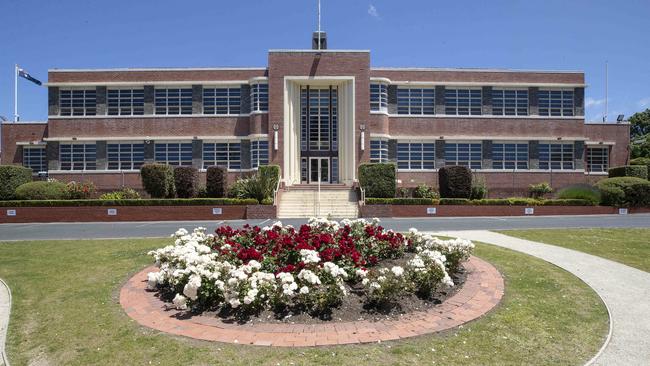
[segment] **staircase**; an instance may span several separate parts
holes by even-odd
[[[321,217],[329,217],[338,219],[343,218],[358,218],[358,198],[355,190],[343,185],[321,185],[320,198],[320,215],[318,209],[318,187],[313,185],[298,185],[285,188],[280,194],[278,206],[278,218],[298,218]]]

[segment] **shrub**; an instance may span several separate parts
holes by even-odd
[[[366,197],[389,198],[395,197],[396,189],[396,168],[394,164],[390,163],[373,163],[371,164],[361,164],[359,167],[359,182],[361,186],[365,191]]]
[[[470,198],[471,193],[472,179],[471,169],[463,166],[446,166],[439,169],[438,176],[439,182],[440,196],[446,198]]]
[[[365,204],[370,205],[383,205],[387,204],[400,205],[433,205],[438,204],[437,200],[429,198],[366,198]]]
[[[396,193],[396,197],[403,198],[407,198],[411,197],[411,193],[409,189],[405,187],[401,187],[397,189]]]
[[[437,199],[438,197],[438,193],[434,188],[430,187],[425,184],[421,184],[413,190],[413,197],[416,198],[420,198]]]
[[[614,206],[627,207],[650,206],[650,182],[641,178],[633,177],[617,177],[602,179],[596,183],[601,195],[601,204]]]
[[[644,179],[648,179],[648,167],[643,165],[629,165],[625,166],[622,166],[610,168],[608,171],[608,178],[623,177],[636,177]]]
[[[280,178],[278,166],[264,166],[259,168],[258,172],[253,176],[248,178],[240,179],[232,185],[229,191],[229,196],[236,198],[251,198],[255,199],[260,203],[272,201],[274,191]]]
[[[600,193],[597,188],[589,185],[572,185],[564,188],[557,192],[557,197],[560,199],[581,199],[586,200],[591,202],[595,205],[600,202]]]
[[[67,188],[66,184],[56,181],[36,181],[23,184],[16,189],[16,198],[22,200],[62,200],[67,198]]]
[[[650,157],[640,157],[638,158],[633,159],[630,161],[630,165],[645,165],[647,168],[648,179],[650,179]]]
[[[174,167],[174,186],[176,191],[176,195],[180,198],[191,198],[196,196],[198,189],[198,170],[193,167],[179,167]]]
[[[488,190],[487,185],[484,178],[479,176],[480,177],[476,177],[473,180],[471,188],[470,199],[482,199],[486,198],[488,194]]]
[[[88,199],[92,197],[96,191],[96,188],[93,182],[78,182],[72,181],[66,184],[67,198],[72,199]]]
[[[442,205],[468,205],[472,204],[470,200],[466,198],[441,198],[439,202]]]
[[[144,164],[141,168],[141,177],[144,190],[153,198],[167,198],[174,197],[175,193],[173,168],[171,166],[163,164]]]
[[[117,191],[102,194],[99,198],[101,200],[118,200],[135,199],[139,199],[141,198],[139,193],[133,189],[128,187],[124,187]]]
[[[551,193],[553,190],[549,183],[545,182],[541,182],[541,183],[529,185],[529,196],[537,199],[542,198],[547,194]]]
[[[21,166],[9,165],[0,166],[0,200],[8,200],[15,199],[15,192],[18,187],[24,184],[32,181],[32,170]]]
[[[0,201],[0,207],[69,207],[82,206],[86,207],[93,206],[212,206],[241,205],[253,205],[259,203],[254,199],[243,199],[221,198],[203,199],[196,198],[192,199],[129,199],[105,200],[99,199],[77,200],[54,199],[48,200],[14,201]]]
[[[206,177],[206,193],[207,197],[225,197],[227,189],[226,168],[218,166],[211,166],[207,168]]]

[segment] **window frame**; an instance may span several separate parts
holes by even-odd
[[[545,117],[575,117],[575,90],[566,88],[545,88],[537,90],[538,110],[538,115]],[[553,110],[559,107],[553,107],[553,102],[552,93],[556,93],[560,91],[560,106],[559,108],[560,114],[553,114]],[[543,98],[541,93],[548,93],[548,106],[543,107],[542,104]],[[571,106],[569,107],[565,106],[566,98],[565,97],[565,93],[571,93]],[[549,111],[542,113],[543,109],[547,109]],[[570,111],[569,113],[565,114],[565,111]]]
[[[397,95],[397,115],[402,116],[436,116],[435,103],[436,91],[435,86],[412,86],[398,85],[396,93]],[[419,91],[420,95],[413,95],[414,91]],[[414,103],[419,97],[421,103]],[[428,102],[425,108],[425,99]],[[428,94],[425,98],[425,90]],[[406,105],[401,104],[406,101]],[[407,95],[403,94],[407,91]],[[420,113],[415,113],[419,110]]]
[[[206,169],[210,166],[218,166],[225,167],[229,171],[242,171],[242,158],[241,149],[242,145],[241,140],[210,140],[206,141],[203,141],[202,154],[202,168]],[[206,150],[206,145],[214,145],[214,150],[210,152]],[[226,150],[219,150],[219,145],[226,145]],[[231,148],[231,145],[238,145],[238,149]],[[225,160],[223,155],[219,157],[219,154],[225,154]],[[235,160],[232,156],[239,157]],[[224,161],[226,165],[222,165]],[[213,155],[206,155],[210,153]],[[210,159],[206,159],[207,156]]]
[[[610,147],[606,145],[595,145],[589,146],[588,144],[586,154],[586,163],[587,172],[592,173],[607,173],[609,168],[609,163]],[[605,151],[605,154],[601,156],[594,156],[597,158],[602,158],[602,162],[597,165],[602,165],[602,170],[593,170],[592,167],[594,165],[593,161],[594,157],[591,153],[592,150],[600,150]]]
[[[163,116],[172,116],[189,115],[193,114],[193,88],[190,86],[160,86],[154,88],[154,115]],[[178,98],[178,105],[170,104],[170,103],[171,98]],[[170,91],[178,91],[178,97],[170,96]],[[173,113],[169,111],[173,108],[178,108],[178,113]],[[163,91],[166,93],[163,97],[158,94]],[[159,103],[164,100],[164,105]],[[189,90],[189,97],[187,94]]]
[[[250,100],[251,104],[250,111],[252,113],[268,113],[269,101],[269,89],[268,82],[256,82],[250,84]],[[266,90],[260,90],[260,86],[262,86],[263,84],[266,88]]]
[[[445,162],[444,165],[447,166],[456,165],[465,166],[473,170],[478,170],[483,169],[483,147],[482,141],[445,141],[444,152],[444,158]],[[467,156],[468,154],[467,164],[462,164],[466,161],[459,158],[461,153],[465,153],[464,151],[460,151],[460,145],[468,145]],[[455,158],[456,159],[452,160],[447,156],[448,150],[451,145],[456,145],[454,151]],[[478,159],[473,159],[472,154],[476,154],[477,152],[472,150],[474,145],[478,145],[478,155]],[[478,162],[478,168],[476,165],[472,166],[472,163],[475,163]]]
[[[570,171],[575,170],[575,146],[574,142],[541,141],[540,141],[538,145],[538,169],[546,171],[555,171],[559,170]],[[565,150],[565,145],[570,147],[571,158],[570,160],[571,164],[571,168],[565,168],[565,154],[569,154]],[[553,168],[553,162],[554,164],[553,155],[560,154],[561,158],[560,160],[554,162],[559,162],[561,168]],[[556,151],[552,151],[552,147],[557,145],[561,145],[562,147],[560,152]],[[548,161],[542,160],[542,156],[546,154],[548,155]],[[543,151],[542,147],[548,145],[548,152]],[[549,165],[545,168],[542,167],[543,162]]]
[[[106,116],[141,116],[145,115],[145,100],[144,93],[145,95],[144,87],[138,87],[125,86],[121,87],[108,87],[106,91]],[[111,98],[116,98],[111,96],[111,92],[117,92],[117,106],[111,106]],[[141,92],[141,98],[133,96],[135,92]],[[129,96],[123,96],[122,93],[127,91],[131,92]],[[128,101],[128,105],[122,106],[123,101]],[[111,113],[111,109],[117,109],[117,113]],[[123,111],[129,109],[129,113],[122,113]],[[141,105],[135,105],[140,103],[139,99],[141,99]]]
[[[22,166],[28,168],[32,170],[33,174],[37,174],[43,172],[48,172],[48,165],[46,147],[45,145],[26,145],[22,147]],[[26,154],[27,151],[34,151],[36,150],[40,150],[38,155],[33,155],[32,153]],[[32,164],[29,160],[34,158],[38,158],[38,164]],[[38,170],[33,167],[37,165],[39,168]]]
[[[264,138],[254,139],[250,141],[251,145],[250,149],[251,153],[251,169],[257,169],[261,166],[269,165],[270,151],[268,139]],[[260,146],[263,143],[265,143],[266,147]],[[240,167],[241,165],[241,155],[240,157]]]
[[[529,143],[520,141],[493,141],[491,153],[492,155],[492,169],[508,171],[513,170],[517,171],[520,170],[530,170],[530,158]],[[501,152],[503,159],[498,160],[495,156],[498,152],[495,151],[495,147],[499,145],[503,145],[503,151]],[[514,153],[514,159],[509,159],[508,156],[507,145],[514,145],[514,151],[509,153]],[[512,163],[515,168],[508,168],[506,167],[508,163]],[[525,159],[520,159],[520,154],[524,154]],[[519,167],[523,162],[526,167]],[[523,151],[519,151],[522,146],[524,147]],[[501,167],[495,166],[500,163]]]
[[[97,171],[97,161],[96,156],[97,148],[96,142],[66,142],[59,144],[59,170],[64,171]],[[77,163],[75,160],[75,154],[81,154],[82,157],[81,164],[82,169],[75,169]],[[74,146],[83,146],[83,152],[75,151]],[[70,146],[70,152],[68,153],[63,151],[65,146]],[[70,161],[64,160],[64,156],[68,155],[69,153]],[[89,151],[89,146],[93,146],[93,151]],[[69,169],[64,166],[68,163],[70,164]],[[89,159],[89,156],[94,159]]]
[[[388,138],[370,138],[370,163],[384,163],[388,162]]]
[[[208,85],[203,87],[202,96],[202,112],[204,115],[217,116],[237,116],[241,115],[242,86],[238,84],[239,85]],[[226,95],[220,95],[219,93],[225,90]],[[225,104],[219,104],[220,100],[225,100]],[[211,91],[214,95],[206,95],[206,93]],[[233,94],[235,89],[238,91],[238,95]],[[206,103],[206,101],[212,100],[212,103]],[[236,104],[232,101],[237,101]]]
[[[388,84],[384,82],[372,82],[371,80],[369,87],[370,109],[370,113],[388,113]],[[373,90],[373,88],[377,88],[377,90]]]
[[[492,88],[491,94],[492,100],[492,115],[499,116],[528,116],[530,113],[530,94],[527,88],[500,88]],[[514,102],[514,107],[508,107],[508,102],[509,98],[505,97],[507,92],[514,92]],[[495,100],[501,100],[501,107],[495,106]],[[507,113],[508,109],[513,109],[514,113]],[[525,93],[525,99],[518,94]],[[525,108],[525,113],[520,113],[520,110]],[[499,98],[495,98],[495,94],[500,94]],[[499,114],[494,112],[499,111]],[[521,102],[524,106],[520,105]]]
[[[74,117],[97,116],[97,88],[89,87],[66,87],[59,89],[59,99],[58,103],[59,107],[59,116],[70,117]],[[69,106],[64,106],[64,101],[69,100]],[[84,112],[80,114],[75,113],[75,110],[80,110]],[[75,93],[79,93],[83,93],[83,96],[75,95]],[[75,107],[75,103],[81,103],[81,105]],[[69,113],[65,113],[63,112],[69,108]],[[69,97],[63,95],[69,92]],[[81,98],[81,100],[77,100],[76,98]]]
[[[144,141],[108,141],[106,145],[106,160],[107,162],[106,169],[113,171],[137,171],[141,168],[145,161],[144,157],[145,145]],[[142,145],[142,160],[136,160],[136,155],[138,152],[133,150],[135,145]],[[111,161],[111,154],[116,154],[111,151],[111,145],[118,145],[117,157],[117,161]],[[122,145],[130,145],[130,151],[122,151]],[[130,156],[130,160],[128,162],[122,161],[122,157],[126,155]],[[111,168],[111,163],[117,163],[117,168]],[[130,168],[125,168],[126,163],[130,165]],[[155,145],[154,147],[154,153],[155,151]]]
[[[445,115],[458,116],[479,116],[483,115],[482,111],[483,103],[483,92],[481,87],[445,87],[445,92],[444,96],[445,104]],[[460,100],[465,97],[459,95],[459,91],[467,91],[468,93],[467,97],[468,103],[466,107],[461,105]],[[467,114],[462,114],[458,112],[462,109],[460,108],[467,108]],[[471,103],[478,98],[478,106]],[[478,97],[472,95],[472,92],[475,92],[478,91]],[[450,96],[452,91],[455,95]],[[477,112],[473,110],[477,108]],[[450,113],[451,111],[455,113]]]
[[[154,162],[157,163],[165,164],[176,167],[177,166],[185,166],[185,167],[193,165],[193,145],[192,141],[170,141],[162,140],[160,141],[154,141]],[[170,158],[170,153],[169,146],[172,145],[178,145],[178,151],[171,151],[171,153],[178,155],[178,159],[171,159]],[[159,159],[159,154],[161,153],[158,148],[158,146],[166,145],[165,152],[165,159]],[[183,153],[187,154],[187,146],[185,145],[189,145],[189,160],[184,159]],[[171,156],[173,158],[176,156]]]
[[[397,155],[396,157],[397,171],[406,172],[430,172],[436,170],[436,140],[397,140]],[[408,150],[403,150],[404,145],[408,145]],[[416,145],[420,145],[418,150],[413,148]],[[405,154],[408,155],[408,160],[404,160]],[[407,163],[407,167],[404,167],[403,163]],[[425,151],[425,145],[432,145],[427,147]],[[418,154],[420,155],[418,160]],[[413,158],[415,154],[415,160]]]

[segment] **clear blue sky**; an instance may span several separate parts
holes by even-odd
[[[612,120],[620,113],[629,114],[650,107],[650,1],[576,0],[513,1],[351,0],[322,0],[323,29],[328,32],[329,47],[340,49],[370,49],[372,66],[406,66],[580,70],[585,71],[588,85],[586,92],[587,116],[588,120],[601,120],[604,109],[604,64],[609,60],[609,115]],[[0,114],[11,119],[13,114],[13,64],[18,63],[35,77],[46,82],[48,68],[183,67],[266,66],[267,50],[275,48],[309,48],[310,34],[316,27],[316,0],[231,1],[147,0],[0,0]],[[47,94],[45,89],[20,79],[19,94],[21,121],[45,120],[47,116]]]

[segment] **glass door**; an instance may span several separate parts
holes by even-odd
[[[329,174],[329,162],[330,162],[328,157],[311,157],[309,160],[309,184],[319,183],[319,175],[320,177],[320,183],[330,183]]]

